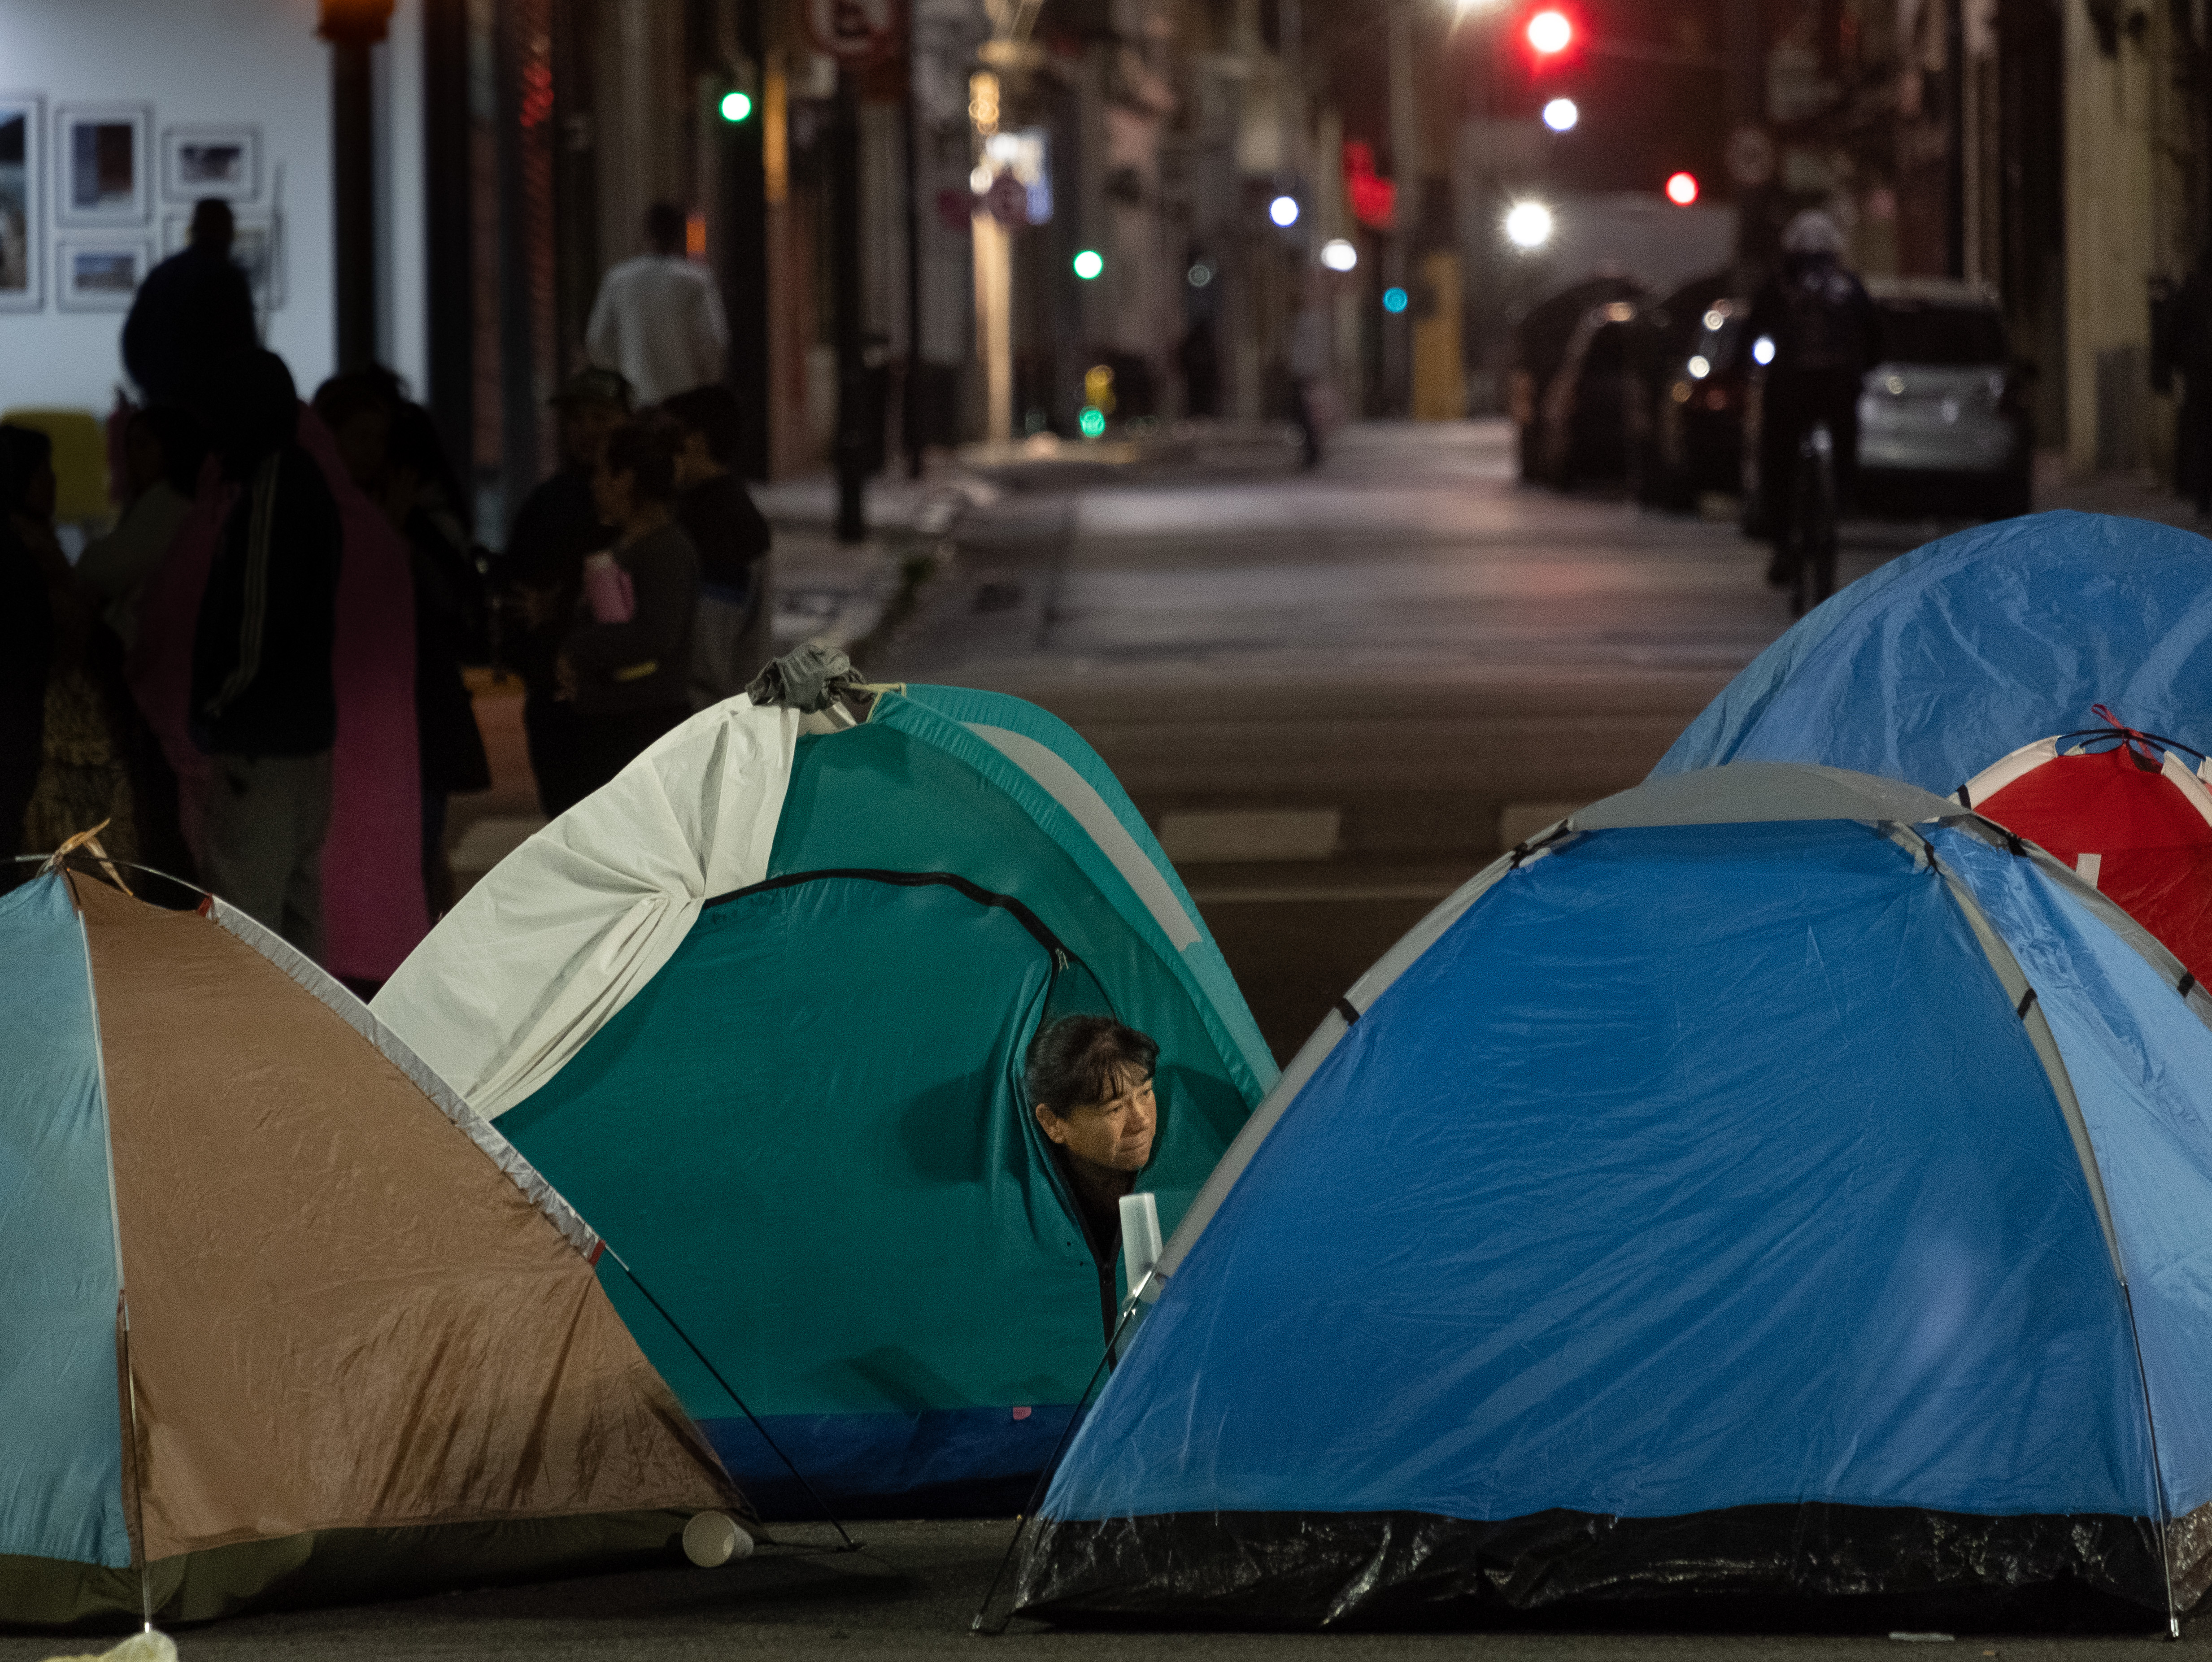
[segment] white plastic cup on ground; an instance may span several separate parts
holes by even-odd
[[[689,1561],[700,1568],[717,1568],[736,1558],[748,1557],[754,1550],[753,1538],[725,1513],[701,1512],[688,1521],[683,1532],[683,1546]]]

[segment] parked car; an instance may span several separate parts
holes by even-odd
[[[1596,276],[1572,284],[1534,306],[1512,331],[1512,365],[1508,384],[1508,410],[1516,427],[1518,471],[1523,481],[1538,478],[1540,470],[1540,416],[1543,402],[1579,326],[1593,306],[1618,300],[1640,299],[1647,291],[1632,277]]]
[[[1576,328],[1538,411],[1537,475],[1545,482],[1563,490],[1595,479],[1620,479],[1628,472],[1633,379],[1632,360],[1638,309],[1632,300],[1619,299],[1589,308]]]
[[[1750,366],[1741,329],[1749,302],[1732,291],[1732,275],[1723,271],[1695,281],[1650,310],[1632,417],[1635,482],[1638,500],[1651,505],[1686,511],[1707,491],[1735,495],[1741,488],[1744,401]]]
[[[2030,512],[2033,438],[2024,376],[2010,354],[1999,301],[1988,290],[1954,280],[1875,277],[1866,284],[1883,318],[1882,361],[1865,378],[1859,403],[1860,496],[1866,504],[2004,518]]]

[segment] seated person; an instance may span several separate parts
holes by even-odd
[[[1078,1216],[1106,1287],[1106,1304],[1112,1309],[1111,1279],[1120,1246],[1119,1200],[1133,1190],[1137,1178],[1152,1157],[1158,1119],[1152,1079],[1160,1046],[1146,1035],[1104,1016],[1066,1016],[1042,1027],[1030,1045],[1024,1069],[1024,1085],[1038,1125],[1048,1141],[1076,1202]]]

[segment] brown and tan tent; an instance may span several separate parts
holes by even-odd
[[[629,1334],[597,1278],[599,1240],[510,1147],[329,975],[221,901],[166,912],[84,874],[52,870],[0,901],[0,1624],[61,1624],[123,1615],[190,1621],[258,1604],[353,1598],[578,1569],[669,1554],[693,1513],[744,1509],[717,1459]]]

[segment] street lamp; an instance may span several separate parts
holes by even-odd
[[[1277,227],[1286,229],[1296,224],[1300,215],[1299,204],[1293,197],[1285,194],[1273,197],[1269,206],[1269,218]]]
[[[1551,57],[1565,51],[1573,40],[1574,32],[1573,25],[1565,12],[1553,9],[1547,9],[1538,12],[1529,19],[1525,33],[1529,46],[1541,57]]]
[[[1545,246],[1553,233],[1553,217],[1547,207],[1539,202],[1523,201],[1513,205],[1505,216],[1504,227],[1508,240],[1517,248],[1532,252]]]
[[[1579,118],[1578,107],[1572,99],[1559,97],[1552,100],[1544,106],[1541,115],[1544,124],[1553,132],[1565,133],[1573,129],[1577,124]]]
[[[1358,258],[1357,249],[1352,242],[1343,238],[1334,238],[1324,243],[1318,254],[1321,264],[1328,270],[1341,273],[1349,272],[1357,268]]]

